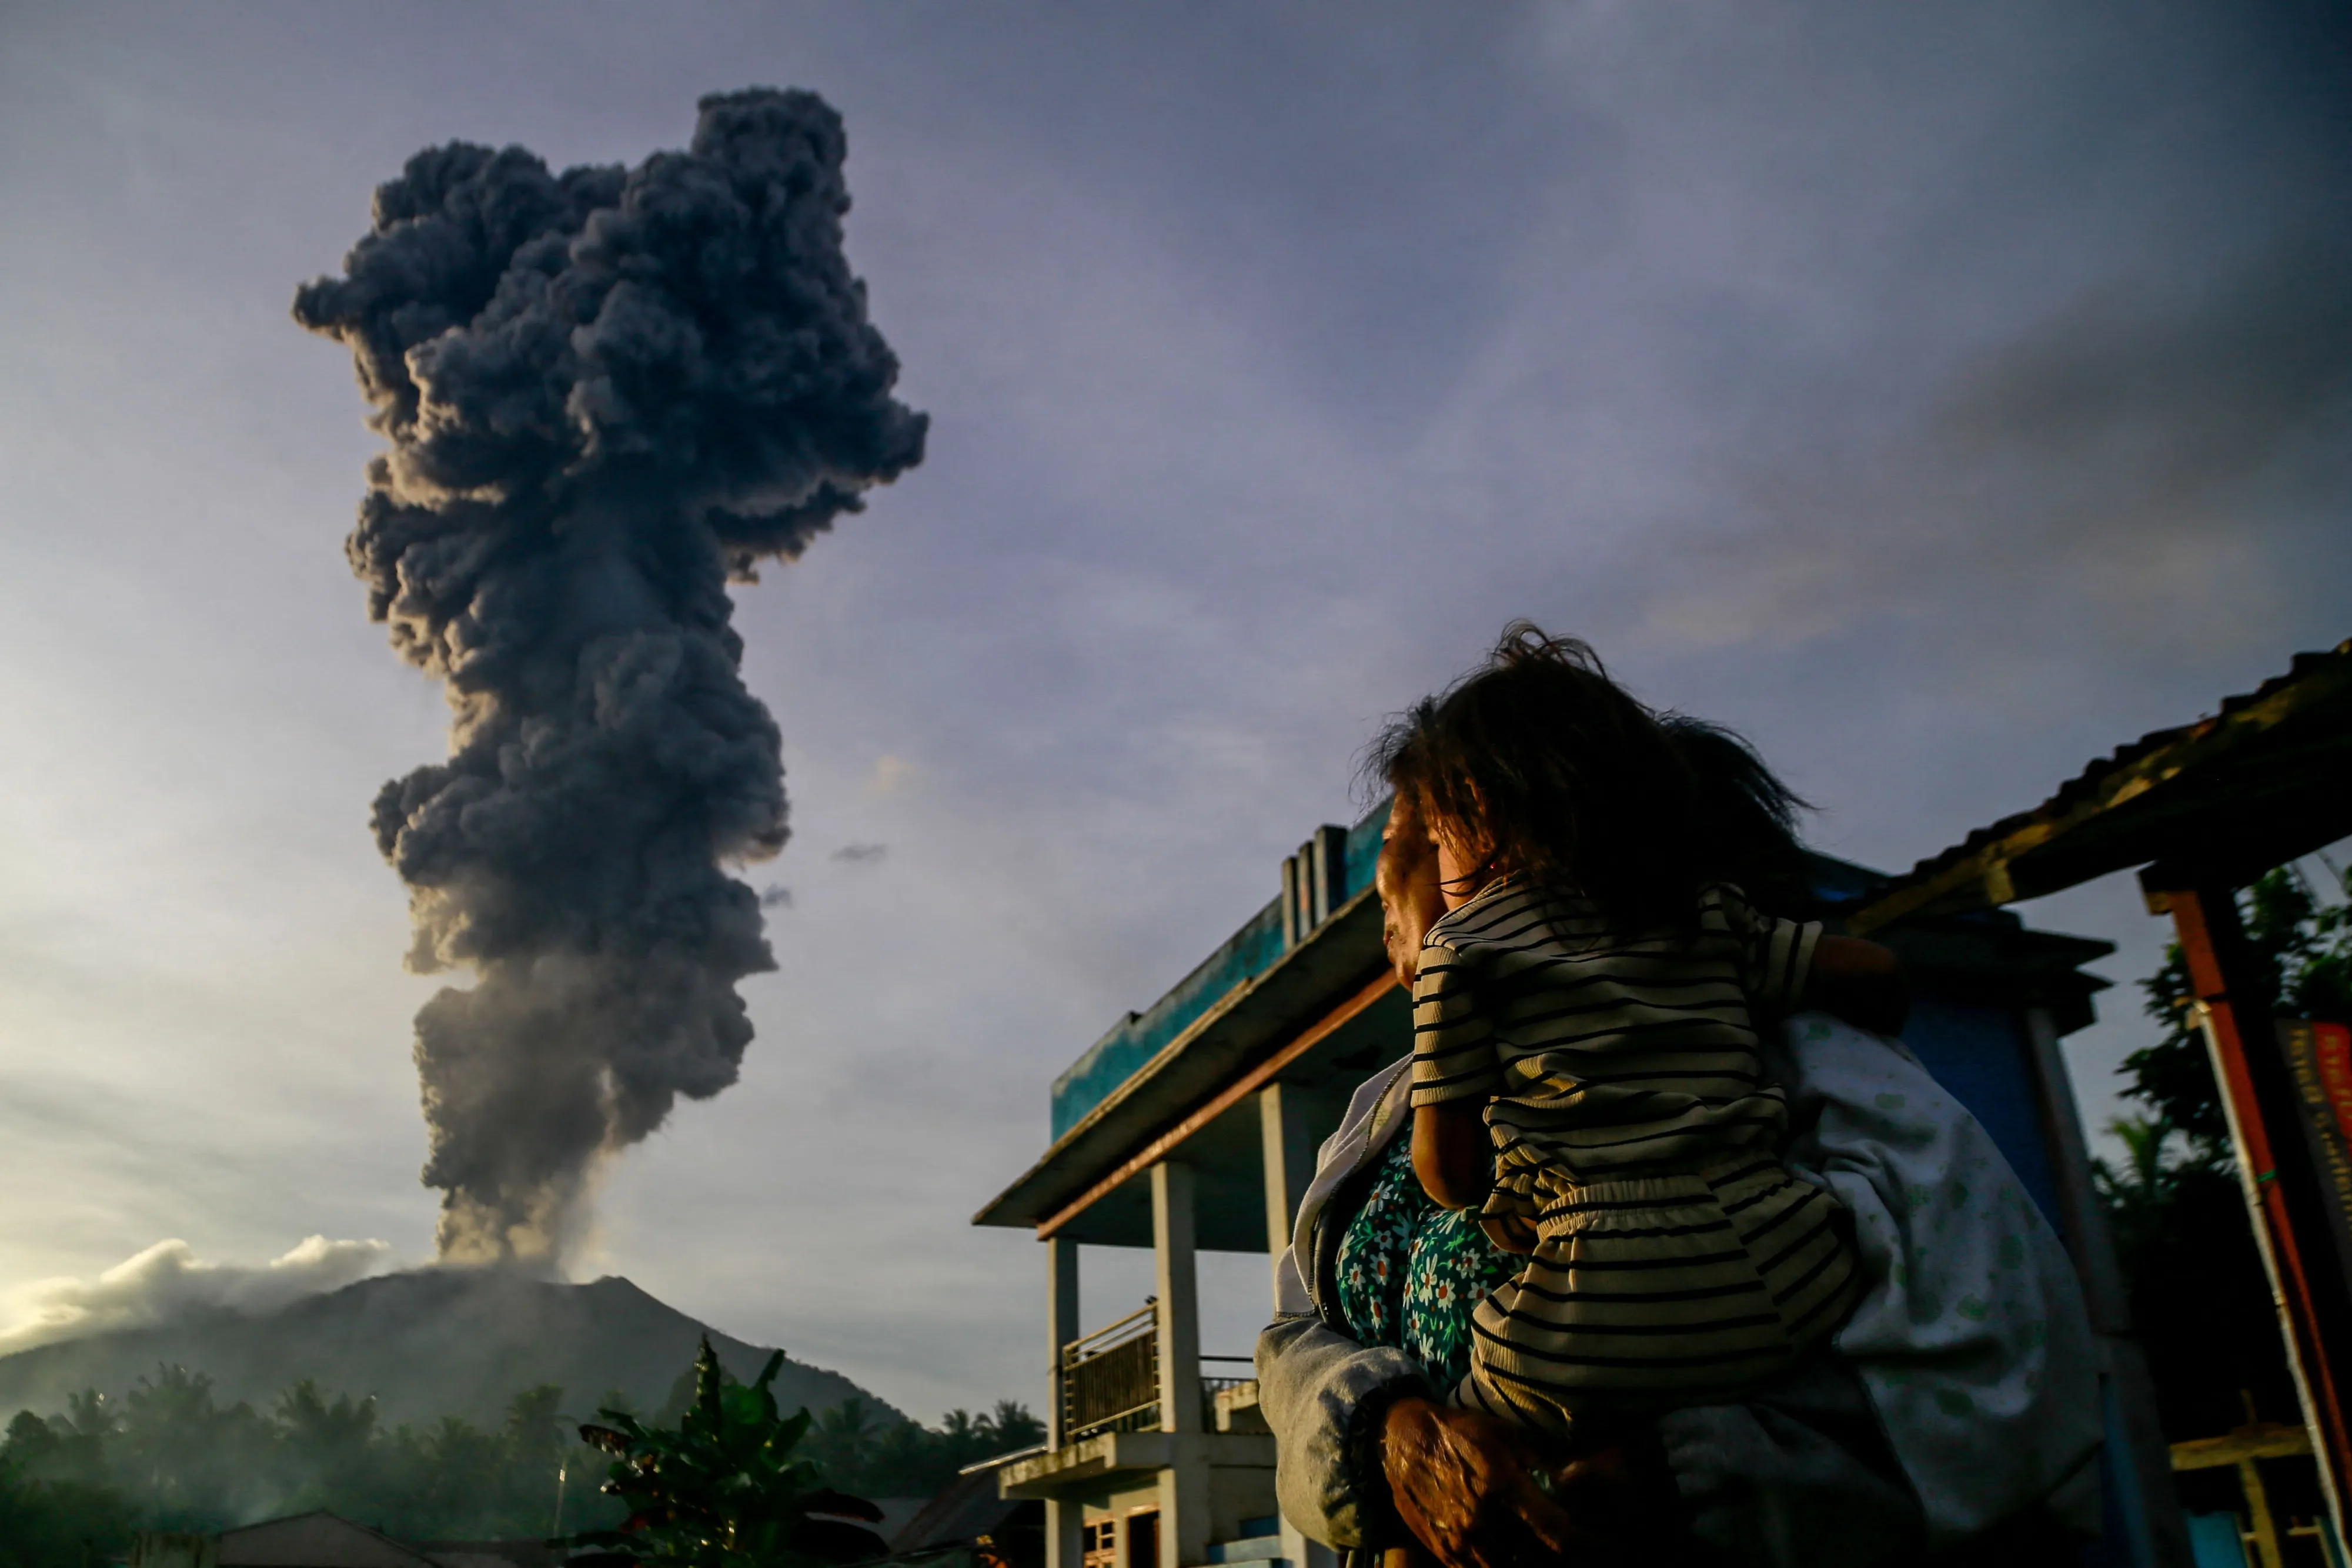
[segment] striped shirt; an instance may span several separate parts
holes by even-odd
[[[1731,884],[1709,883],[1700,891],[1696,931],[1627,937],[1580,896],[1509,878],[1448,914],[1429,929],[1414,989],[1413,1106],[1489,1099],[1499,1184],[1529,1197],[1535,1166],[1553,1166],[1555,1183],[1685,1167],[1750,1145],[1776,1152],[1787,1126],[1783,1092],[1764,1075],[1754,1017],[1794,1009],[1822,928],[1762,915]]]
[[[1431,926],[1416,982],[1412,1104],[1483,1102],[1496,1148],[1496,1181],[1486,1211],[1527,1220],[1536,1239],[1519,1272],[1474,1308],[1471,1372],[1454,1389],[1455,1402],[1541,1430],[1568,1431],[1583,1410],[1703,1402],[1784,1368],[1843,1318],[1858,1284],[1857,1259],[1834,1197],[1786,1171],[1778,1157],[1788,1118],[1782,1091],[1766,1078],[1758,1051],[1757,1016],[1791,1010],[1801,993],[1821,927],[1765,916],[1727,883],[1701,888],[1694,929],[1628,937],[1580,896],[1507,879]]]

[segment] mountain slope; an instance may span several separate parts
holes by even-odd
[[[247,1399],[261,1408],[295,1380],[310,1377],[330,1394],[375,1395],[383,1424],[427,1423],[447,1414],[492,1424],[517,1391],[545,1383],[562,1386],[564,1410],[584,1419],[610,1390],[624,1394],[638,1411],[656,1411],[694,1358],[698,1335],[707,1333],[723,1364],[740,1378],[754,1375],[769,1352],[709,1329],[616,1276],[578,1285],[535,1281],[502,1270],[423,1270],[371,1279],[259,1317],[219,1311],[35,1348],[0,1358],[0,1418],[25,1407],[47,1415],[62,1410],[69,1394],[92,1386],[116,1399],[160,1364],[177,1364],[211,1376],[222,1404]],[[774,1385],[781,1406],[821,1410],[855,1396],[886,1416],[898,1413],[844,1376],[787,1360]]]

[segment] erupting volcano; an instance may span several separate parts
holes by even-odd
[[[453,143],[420,152],[375,193],[373,225],[331,277],[298,291],[295,319],[349,346],[386,452],[373,460],[347,554],[400,655],[443,680],[453,713],[450,756],[384,785],[373,808],[376,841],[410,890],[415,970],[471,969],[471,989],[444,988],[417,1015],[415,1051],[431,1145],[423,1179],[445,1193],[437,1243],[445,1260],[555,1260],[572,1229],[595,1162],[657,1128],[679,1094],[704,1099],[733,1083],[752,1030],[735,983],[772,965],[758,894],[722,868],[777,853],[789,833],[777,725],[742,682],[728,583],[751,580],[762,557],[788,559],[922,456],[928,419],[892,398],[898,366],[843,254],[845,135],[839,116],[814,94],[758,89],[705,98],[690,148],[624,167],[550,168],[528,151]]]

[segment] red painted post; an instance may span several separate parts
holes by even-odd
[[[2330,1277],[2329,1236],[2302,1233],[2294,1190],[2309,1167],[2292,1085],[2273,1035],[2272,998],[2265,995],[2242,929],[2231,888],[2210,885],[2165,892],[2194,991],[2200,1004],[2210,1056],[2231,1132],[2256,1236],[2280,1314],[2282,1332],[2339,1536],[2345,1529],[2344,1502],[2352,1496],[2352,1430],[2346,1422],[2345,1376],[2352,1371],[2352,1313],[2345,1308],[2340,1282]]]

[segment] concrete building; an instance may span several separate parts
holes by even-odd
[[[1195,1261],[1200,1249],[1279,1253],[1320,1143],[1336,1126],[1352,1088],[1409,1046],[1410,999],[1386,971],[1371,879],[1385,807],[1352,827],[1323,826],[1282,866],[1282,892],[1149,1009],[1127,1016],[1052,1085],[1052,1141],[1035,1164],[979,1213],[975,1224],[1032,1228],[1044,1247],[1049,1438],[1045,1451],[1002,1467],[1003,1495],[1044,1500],[1048,1568],[1172,1568],[1280,1559],[1291,1568],[1318,1568],[1330,1557],[1276,1518],[1273,1442],[1257,1413],[1248,1367],[1202,1361]],[[1894,921],[1873,934],[1905,955],[1920,994],[1906,1040],[1931,1071],[1983,1122],[2083,1265],[2114,1278],[2059,1039],[2092,1020],[2091,995],[2104,985],[2078,967],[2111,950],[2106,944],[2030,931],[2005,910],[1980,909]],[[2160,1560],[2144,1525],[2150,1481],[2164,1487],[2167,1461],[2142,1368],[2127,1342],[2110,1336],[2110,1561],[2147,1567]],[[1118,1322],[1091,1329],[1078,1321],[1079,1247],[1151,1248],[1158,1279],[1153,1299]],[[1814,862],[1816,890],[1831,920],[1861,907],[1884,877],[1825,857]]]

